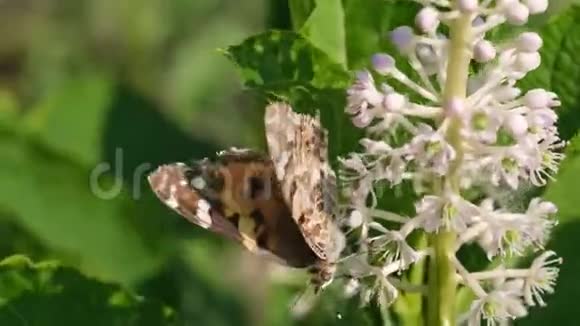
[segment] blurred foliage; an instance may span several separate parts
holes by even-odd
[[[117,286],[103,283],[86,278],[73,269],[63,267],[54,262],[46,262],[34,264],[25,257],[21,256],[12,256],[0,261],[0,325],[73,325],[82,321],[84,325],[176,325],[175,314],[172,309],[160,303],[145,299],[121,289]],[[62,310],[66,306],[66,313]]]
[[[216,0],[0,0],[0,239],[0,258],[22,253],[34,261],[56,260],[60,263],[34,263],[19,255],[0,262],[0,325],[174,325],[391,325],[398,320],[397,315],[374,306],[359,308],[357,300],[346,300],[332,288],[321,296],[316,309],[302,320],[292,320],[288,308],[305,286],[304,273],[266,273],[267,264],[167,211],[146,186],[145,174],[160,163],[210,156],[218,149],[231,146],[262,148],[264,144],[262,118],[264,104],[271,99],[286,99],[300,112],[319,112],[324,125],[329,129],[331,159],[355,149],[362,134],[344,116],[345,90],[351,80],[353,70],[366,68],[370,55],[379,51],[393,52],[386,33],[398,25],[411,23],[418,6],[410,2],[375,0],[342,0],[236,1]],[[539,309],[519,324],[532,325],[558,320],[564,326],[574,316],[569,301],[580,294],[574,278],[580,271],[579,259],[574,256],[580,211],[576,204],[579,139],[575,138],[558,180],[547,188],[547,196],[561,207],[561,222],[550,245],[566,258],[558,288],[547,308]],[[546,64],[523,82],[525,88],[547,87],[560,94],[563,100],[560,129],[569,140],[580,128],[576,60],[578,8],[546,24],[539,20],[536,27],[547,37],[542,54]],[[382,192],[381,205],[403,212],[411,212],[413,199],[408,188],[400,187]],[[461,254],[477,265],[482,263],[472,251]],[[409,71],[400,59],[401,70]]]

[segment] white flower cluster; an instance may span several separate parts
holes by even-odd
[[[356,127],[365,129],[368,136],[360,141],[363,151],[341,159],[345,194],[348,199],[349,227],[361,231],[360,252],[370,256],[379,251],[382,255],[357,275],[376,275],[376,283],[369,290],[362,287],[356,277],[348,286],[348,293],[360,292],[367,301],[372,291],[387,302],[394,299],[398,292],[394,279],[389,275],[405,270],[433,251],[428,248],[412,248],[407,239],[411,233],[418,230],[427,233],[450,231],[457,232],[457,251],[463,244],[476,242],[485,252],[490,260],[528,253],[530,249],[541,250],[555,222],[553,216],[558,209],[551,203],[535,197],[524,212],[510,212],[494,195],[498,188],[516,190],[524,183],[542,187],[553,176],[563,156],[556,126],[557,116],[553,109],[560,105],[557,94],[541,89],[521,91],[515,83],[540,65],[541,36],[532,32],[525,32],[508,41],[493,44],[486,36],[487,32],[504,23],[519,25],[526,23],[529,15],[545,12],[548,0],[458,0],[454,3],[444,0],[418,0],[425,7],[416,15],[416,29],[406,26],[396,28],[390,35],[400,54],[407,58],[410,73],[406,74],[397,68],[394,58],[387,54],[377,54],[372,57],[373,72],[359,71],[355,82],[348,91],[347,113]],[[469,274],[457,259],[454,263],[463,285],[469,287],[477,297],[468,318],[475,326],[483,316],[490,323],[526,315],[528,305],[544,304],[540,294],[552,292],[560,261],[552,252],[545,252],[526,270],[496,270]],[[447,96],[445,86],[455,63],[448,60],[452,45],[448,36],[438,32],[441,24],[450,25],[457,19],[468,19],[465,42],[461,43],[472,60],[471,75],[464,77],[465,96]],[[415,206],[415,216],[409,217],[378,209],[375,189],[387,181],[392,186],[409,182],[420,197]],[[467,197],[474,189],[479,195]]]

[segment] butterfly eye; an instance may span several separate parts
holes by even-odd
[[[191,169],[186,169],[183,173],[188,182],[190,183],[192,179],[196,177],[198,175]]]

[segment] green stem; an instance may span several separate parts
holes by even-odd
[[[433,255],[430,262],[429,268],[428,305],[428,325],[439,326],[448,326],[455,325],[456,315],[455,300],[456,302],[457,282],[455,276],[455,269],[449,255],[454,255],[454,247],[456,236],[455,232],[442,231],[435,235],[432,240]],[[448,251],[451,247],[453,252]]]
[[[408,312],[407,318],[403,320],[402,325],[407,326],[419,326],[424,324],[424,319],[422,313],[422,306],[423,294],[419,293],[408,293],[406,296],[410,308]],[[416,262],[410,272],[409,279],[410,283],[414,285],[420,285],[424,283],[425,267],[426,258],[424,258],[417,262]],[[427,238],[425,234],[420,234],[417,243],[416,248],[421,251],[427,247]]]
[[[451,231],[440,231],[430,239],[434,255],[430,258],[428,276],[429,281],[428,288],[428,326],[450,326],[456,324],[456,307],[457,281],[452,259],[455,254],[456,233]],[[465,98],[471,56],[468,46],[472,38],[471,29],[472,15],[461,15],[450,25],[450,45],[447,72],[447,79],[443,91],[443,104],[453,98]],[[443,183],[443,187],[454,191],[459,192],[459,183],[457,172],[463,160],[463,149],[460,134],[461,122],[455,118],[451,123],[447,133],[447,140],[454,147],[457,156],[451,166],[450,170]]]
[[[401,325],[406,326],[420,326],[424,325],[424,319],[422,305],[423,293],[416,293],[410,292],[403,295],[395,302],[394,309],[398,316]],[[408,280],[410,284],[420,286],[424,284],[425,266],[426,259],[424,258],[417,262],[412,266],[408,276]],[[418,250],[424,250],[428,245],[426,234],[420,233],[416,239],[414,247]]]

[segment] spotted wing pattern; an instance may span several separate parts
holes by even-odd
[[[272,162],[267,156],[250,150],[235,148],[219,153],[215,161],[207,159],[194,162],[189,165],[178,163],[161,166],[148,177],[152,188],[162,202],[195,224],[238,241],[249,251],[268,256],[284,264],[294,267],[305,267],[314,265],[318,259],[309,247],[293,219],[288,206],[282,197],[279,183],[275,175]]]
[[[327,160],[327,138],[326,131],[322,128],[318,117],[295,113],[289,105],[282,103],[272,103],[266,108],[265,119],[266,136],[269,151],[282,192],[284,199],[288,204],[293,218],[298,225],[307,243],[320,259],[333,261],[337,259],[344,245],[342,235],[339,231],[334,221],[336,182],[336,177]]]

